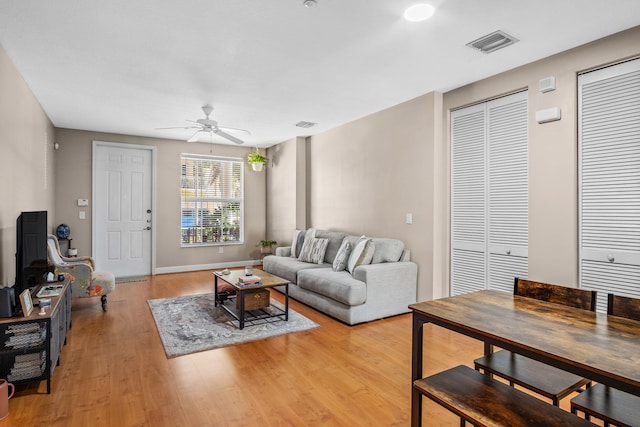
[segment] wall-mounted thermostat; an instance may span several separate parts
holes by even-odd
[[[78,199],[77,202],[77,206],[88,206],[88,199]]]

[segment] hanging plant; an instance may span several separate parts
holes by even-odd
[[[247,158],[247,163],[251,165],[254,171],[261,171],[263,167],[267,165],[268,161],[267,157],[261,154],[257,150],[249,154]]]

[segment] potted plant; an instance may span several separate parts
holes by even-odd
[[[262,255],[263,254],[270,254],[273,246],[277,245],[277,242],[273,240],[262,240],[257,243],[258,244],[256,245],[260,247]]]
[[[267,165],[268,161],[267,157],[259,153],[259,152],[256,148],[256,151],[249,154],[247,158],[247,162],[251,165],[254,171],[261,171],[263,167]]]

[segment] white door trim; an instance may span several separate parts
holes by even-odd
[[[151,274],[156,275],[156,212],[157,208],[156,197],[156,184],[157,180],[156,155],[157,150],[155,146],[111,142],[106,141],[92,140],[92,233],[92,254],[96,253],[96,238],[95,233],[96,215],[94,195],[96,194],[96,155],[97,147],[101,146],[108,147],[115,147],[123,149],[131,149],[148,150],[151,154],[151,207],[152,211],[151,220]]]

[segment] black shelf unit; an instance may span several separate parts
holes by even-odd
[[[37,305],[29,316],[16,317],[0,320],[0,378],[5,378],[10,382],[16,384],[47,380],[47,393],[51,392],[51,380],[55,367],[59,365],[62,348],[66,342],[66,334],[71,325],[71,288],[67,280],[60,296],[51,297],[51,305],[47,310],[47,315],[39,315],[39,309]]]

